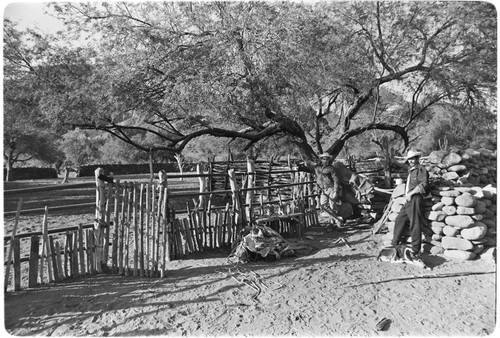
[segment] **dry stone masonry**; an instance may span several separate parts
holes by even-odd
[[[496,244],[496,153],[483,149],[477,150],[468,149],[461,152],[434,151],[426,157],[421,160],[430,174],[431,190],[425,201],[425,215],[428,225],[423,231],[424,241],[423,252],[434,254],[441,254],[450,259],[463,260],[470,260],[483,255],[492,255]],[[396,187],[392,195],[386,223],[388,231],[384,238],[384,244],[388,245],[392,237],[394,226],[394,222],[405,201],[404,193],[405,183]]]

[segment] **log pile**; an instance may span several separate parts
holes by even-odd
[[[451,259],[464,260],[472,259],[496,245],[496,154],[483,149],[478,151],[468,149],[462,152],[451,152],[437,151],[433,152],[422,161],[429,173],[431,185],[431,190],[424,202],[424,214],[429,225],[422,230],[424,239],[423,252],[434,254],[442,254]],[[400,184],[394,190],[382,220],[389,232],[384,236],[384,245],[389,245],[392,238],[394,227],[394,222],[405,201],[404,192],[406,184]]]

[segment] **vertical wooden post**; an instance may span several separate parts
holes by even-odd
[[[157,253],[159,268],[160,277],[165,277],[165,263],[166,259],[165,255],[167,236],[168,208],[168,187],[167,174],[165,170],[160,170],[158,174],[158,188],[159,192],[158,205],[158,217],[157,240],[157,247],[158,245]]]
[[[131,205],[133,200],[132,195],[132,185],[129,181],[128,187],[127,206],[127,212],[125,224],[124,253],[125,258],[124,266],[124,270],[125,276],[129,276],[130,270],[130,239],[131,217]]]
[[[241,206],[240,197],[240,192],[237,186],[236,177],[235,179],[234,169],[230,169],[228,172],[228,177],[229,177],[232,194],[232,198],[234,214],[236,229],[237,234],[240,235],[240,231],[243,226],[243,214]]]
[[[56,250],[55,254],[56,258],[56,262],[58,269],[59,276],[59,280],[63,280],[65,276],[64,275],[61,257],[61,249],[59,241],[58,240],[55,244],[55,250]]]
[[[74,264],[74,259],[73,250],[74,250],[73,246],[74,242],[73,239],[73,235],[70,231],[66,231],[66,235],[68,247],[68,251],[69,271],[69,275],[72,279],[73,278],[75,277]]]
[[[226,206],[224,214],[223,233],[223,241],[224,245],[230,245],[231,241],[231,235],[230,214],[230,209],[229,211],[230,206],[229,203],[226,203]]]
[[[106,209],[104,227],[103,231],[104,233],[103,246],[103,250],[102,267],[104,271],[108,271],[109,248],[110,241],[111,223],[111,211],[112,195],[114,190],[112,186],[108,184],[106,191],[107,191],[106,196]]]
[[[157,273],[161,271],[160,260],[160,232],[162,224],[162,206],[163,194],[164,192],[161,186],[162,185],[158,185],[158,198],[156,202],[157,206],[157,211],[156,209],[157,215],[156,219],[157,223],[156,229],[155,254],[155,269]]]
[[[197,249],[196,250],[200,252],[204,249],[202,249],[203,246],[201,241],[201,237],[199,232],[194,214],[194,212],[190,210],[189,204],[187,201],[186,205],[188,213],[188,217],[190,228],[193,234],[195,245]]]
[[[124,247],[125,239],[126,217],[126,213],[128,202],[128,183],[124,181],[123,186],[122,198],[121,203],[121,215],[119,225],[118,253],[118,272],[120,275],[124,274]]]
[[[14,290],[18,292],[21,288],[21,268],[20,251],[21,253],[20,246],[20,239],[19,237],[15,237],[13,243],[13,248],[14,272]]]
[[[150,234],[150,205],[151,199],[150,197],[151,185],[147,183],[146,188],[145,205],[146,211],[145,209],[146,217],[145,223],[146,231],[146,246],[145,275],[148,276],[150,275],[150,254],[151,248],[150,239],[151,241]]]
[[[254,161],[249,158],[247,158],[247,173],[248,177],[247,186],[248,190],[246,196],[246,219],[250,222],[248,223],[252,224],[253,218],[253,214],[252,205],[254,197],[254,191],[253,189],[255,185],[255,178],[256,180],[255,171],[255,165]]]
[[[95,240],[94,242],[95,236],[94,234],[95,230],[90,228],[87,232],[87,259],[89,272],[90,274],[94,274],[96,273],[95,260],[94,254],[95,250]],[[68,274],[67,275],[69,278]]]
[[[155,250],[156,248],[155,244],[156,242],[156,219],[155,215],[156,209],[155,210],[156,202],[156,190],[154,185],[152,185],[151,190],[151,206],[150,204],[151,212],[151,258],[150,256],[151,262],[151,268],[150,277],[154,277],[154,276],[156,272],[156,264],[155,260],[156,254]]]
[[[113,234],[112,241],[112,255],[111,259],[112,263],[112,269],[113,273],[118,273],[118,248],[119,244],[120,224],[121,226],[120,217],[120,203],[121,187],[120,180],[116,178],[115,183],[114,204]]]
[[[96,233],[96,251],[95,256],[97,273],[101,273],[102,271],[103,250],[104,240],[104,229],[102,225],[106,224],[105,223],[105,208],[106,204],[105,191],[105,182],[97,177],[104,174],[104,169],[99,167],[100,168],[95,169],[96,193],[96,210],[95,217],[94,226]]]
[[[267,194],[267,200],[269,203],[272,199],[272,193],[271,188],[269,188],[272,184],[272,175],[273,159],[271,158],[269,162],[268,172],[267,179],[267,187],[268,185]]]
[[[39,251],[39,247],[40,237],[36,235],[32,235],[30,239],[31,241],[30,249],[29,266],[28,287],[31,288],[35,287],[37,285],[38,273]]]
[[[212,199],[212,195],[210,195],[210,197],[208,201],[207,207],[204,211],[204,214],[207,220],[207,229],[209,242],[208,246],[213,249],[213,232],[214,228],[212,225],[212,202],[211,204]]]
[[[132,184],[133,194],[133,207],[132,209],[134,225],[134,233],[133,262],[133,276],[138,276],[138,266],[139,246],[139,235],[138,230],[139,232],[137,214],[138,216],[137,207],[138,198],[137,193],[137,188],[135,183]]]
[[[69,268],[69,257],[70,245],[69,241],[68,232],[66,232],[65,242],[64,251],[64,273],[66,278],[69,278],[71,274]],[[93,260],[92,263],[94,263]]]
[[[209,159],[208,168],[208,182],[207,187],[208,191],[212,191],[214,190],[214,186],[213,169],[213,158],[211,158]]]
[[[144,184],[140,184],[139,197],[139,217],[140,239],[140,250],[139,254],[140,258],[139,267],[140,271],[139,276],[143,277],[145,272],[144,259],[145,252],[144,249],[144,218],[143,209],[144,211],[143,202],[144,188]]]
[[[78,251],[79,255],[80,271],[82,275],[86,275],[85,263],[84,244],[84,240],[83,225],[80,223],[78,226]]]
[[[51,250],[51,259],[53,267],[54,279],[54,281],[58,282],[60,280],[59,277],[59,273],[57,263],[57,255],[56,248],[54,244],[54,241],[53,236],[49,236],[49,243]]]
[[[53,282],[53,275],[51,257],[51,250],[49,242],[48,229],[48,208],[46,205],[43,221],[43,245],[46,251],[47,264],[48,270],[48,276],[49,282]]]
[[[15,218],[15,222],[12,233],[10,241],[10,247],[8,255],[6,271],[5,276],[4,287],[5,291],[7,290],[9,278],[10,271],[10,267],[12,258],[13,247],[19,219],[22,203],[22,198],[18,199],[18,204]]]
[[[170,247],[170,235],[168,229],[169,222],[168,199],[168,189],[166,186],[164,189],[164,201],[162,210],[163,218],[163,227],[162,225],[163,233],[163,257],[162,255],[163,268],[161,273],[161,277],[166,277],[167,273],[166,263],[170,260],[169,245]]]
[[[198,175],[201,175],[197,178],[199,178],[200,187],[199,188],[200,193],[204,193],[206,190],[206,178],[201,176],[202,175],[203,175],[200,164],[197,164],[197,171]],[[200,194],[199,199],[199,204],[200,208],[204,208],[205,204],[205,198],[203,194]]]
[[[72,231],[73,238],[72,236],[73,242],[72,246],[73,250],[72,255],[73,256],[72,260],[73,266],[72,265],[73,276],[76,278],[80,276],[79,268],[78,255],[78,235],[77,231]]]

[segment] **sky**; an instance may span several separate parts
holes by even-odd
[[[7,18],[15,22],[19,22],[19,29],[32,28],[37,28],[46,33],[54,33],[58,30],[62,30],[63,26],[61,22],[55,18],[49,15],[44,13],[47,2],[37,1],[33,1],[29,2],[3,2],[3,19]]]

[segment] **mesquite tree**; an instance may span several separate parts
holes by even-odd
[[[445,104],[491,107],[487,100],[495,96],[496,14],[492,4],[476,2],[360,2],[299,4],[278,2],[204,2],[126,3],[56,3],[55,8],[75,31],[99,36],[88,47],[73,51],[72,58],[65,59],[55,54],[45,59],[54,64],[65,62],[51,80],[53,85],[44,88],[43,111],[55,121],[75,127],[102,130],[145,151],[167,151],[178,154],[194,139],[204,135],[246,140],[247,148],[277,135],[285,136],[308,159],[323,151],[337,156],[348,140],[369,131],[377,130],[395,133],[398,141],[407,146],[412,132],[431,114],[436,114],[432,107]],[[136,135],[153,134],[159,142],[152,144],[140,143]]]

